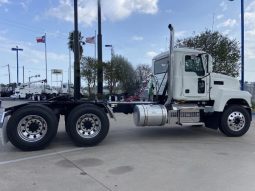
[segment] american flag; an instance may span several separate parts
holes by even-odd
[[[37,43],[45,43],[46,40],[45,35],[44,36],[38,37],[36,39]]]
[[[91,37],[87,37],[85,40],[86,43],[95,44],[95,36]]]

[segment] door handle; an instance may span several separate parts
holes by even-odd
[[[185,93],[190,93],[190,90],[189,89],[185,89]]]

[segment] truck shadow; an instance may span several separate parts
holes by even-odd
[[[117,130],[114,130],[109,133],[107,140],[111,142],[112,141],[116,141],[120,142],[120,141],[124,142],[135,141],[139,142],[144,141],[154,141],[159,140],[163,142],[166,141],[183,141],[187,140],[192,141],[192,140],[196,141],[200,139],[210,139],[217,140],[215,139],[227,138],[217,130],[213,130],[202,127],[148,127],[143,127],[139,128],[135,128],[122,130],[121,129]]]
[[[218,141],[222,140],[223,142],[227,138],[217,130],[213,130],[202,127],[170,127],[172,128],[164,127],[143,127],[141,128],[133,127],[131,128],[119,129],[113,128],[115,129],[110,129],[108,136],[103,141],[100,145],[102,146],[120,144],[138,143],[155,142],[165,143],[170,142],[186,142],[184,141],[193,142],[198,142],[199,140]],[[73,147],[74,145],[64,130],[60,130],[50,146],[51,148],[66,147]]]

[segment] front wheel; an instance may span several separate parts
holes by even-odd
[[[221,132],[230,137],[238,137],[243,135],[249,130],[250,124],[251,121],[250,116],[247,110],[241,106],[235,105],[229,105],[224,111],[222,115],[220,126],[220,128]]]
[[[66,129],[67,133],[75,144],[79,146],[93,146],[98,144],[107,136],[109,129],[109,120],[105,112],[100,108],[94,105],[88,105],[84,104],[74,108],[68,116],[66,122]]]

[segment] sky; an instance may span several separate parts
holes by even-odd
[[[115,54],[120,54],[128,59],[134,68],[140,64],[151,64],[152,57],[162,52],[167,50],[169,36],[168,23],[174,24],[177,39],[193,36],[207,29],[219,31],[232,39],[237,39],[240,43],[240,0],[231,1],[227,0],[133,0],[101,0],[102,4],[102,25],[103,45],[108,44],[113,45]],[[22,82],[23,78],[22,69],[24,65],[24,79],[27,83],[29,76],[40,74],[41,78],[33,78],[33,80],[45,79],[45,59],[44,44],[40,43],[36,43],[36,37],[40,37],[46,33],[47,49],[48,75],[48,81],[51,82],[50,69],[62,69],[64,82],[68,81],[69,52],[67,44],[68,35],[73,29],[73,0],[0,0],[0,83],[8,83],[8,63],[10,67],[11,82],[17,82],[16,73],[17,71],[16,52],[10,50],[17,46],[23,49],[19,54],[19,81]],[[255,0],[244,0],[245,6],[245,81],[255,81]],[[79,29],[84,37],[89,37],[94,36],[97,29],[97,0],[78,0],[79,12]],[[94,45],[87,43],[84,47],[84,55],[94,57]],[[111,54],[110,48],[103,47],[103,61],[109,61]],[[52,81],[62,79],[53,75]],[[73,55],[71,55],[73,62]]]

